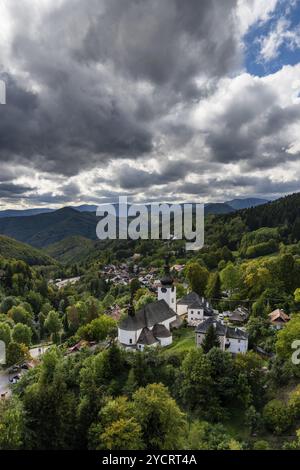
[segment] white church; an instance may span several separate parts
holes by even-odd
[[[172,334],[171,330],[180,326],[181,322],[180,318],[176,313],[176,289],[173,278],[170,273],[168,258],[164,267],[164,275],[158,287],[158,300],[145,305],[140,311],[135,312],[132,303],[128,310],[128,316],[118,325],[118,340],[120,344],[126,348],[142,350],[147,346],[166,346],[172,344]]]

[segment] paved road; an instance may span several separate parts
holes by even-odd
[[[5,393],[10,394],[10,384],[9,379],[13,377],[15,374],[13,373],[9,374],[8,371],[0,371],[0,395],[1,395]],[[51,346],[43,346],[42,348],[38,347],[37,347],[30,349],[30,353],[31,357],[35,359],[46,352],[46,350]]]

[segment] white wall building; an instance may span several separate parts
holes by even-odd
[[[212,325],[214,327],[218,337],[220,343],[220,347],[223,351],[227,351],[233,354],[244,353],[248,352],[248,336],[246,332],[239,328],[230,327],[215,319],[209,318],[198,325],[195,330],[196,340],[196,345],[200,347],[203,342],[208,329]]]
[[[118,325],[118,339],[121,344],[126,347],[142,350],[147,346],[155,347],[159,344],[162,346],[166,346],[172,343],[172,339],[171,328],[179,326],[180,320],[176,312],[176,289],[174,285],[173,280],[170,274],[168,262],[165,267],[165,273],[158,288],[158,300],[150,303],[146,305],[136,313],[131,305],[128,311],[128,316]]]

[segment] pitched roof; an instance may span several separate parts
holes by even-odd
[[[216,329],[216,332],[218,336],[226,336],[227,338],[240,339],[245,339],[245,341],[248,337],[247,333],[242,330],[239,328],[230,327],[223,324],[219,321],[212,318],[208,318],[197,326],[195,332],[198,333],[206,334],[207,330],[208,330],[209,326],[214,325]]]
[[[163,325],[161,324],[156,324],[153,329],[152,332],[154,337],[157,338],[161,338],[170,337],[171,335],[170,331]]]
[[[124,330],[131,331],[135,331],[147,327],[152,328],[156,323],[160,323],[171,318],[176,316],[176,314],[168,305],[163,299],[158,301],[152,302],[144,306],[143,308],[136,312],[134,316],[128,316],[124,319],[123,319],[119,325],[119,328]]]
[[[201,333],[206,334],[206,333],[208,329],[211,325],[215,326],[217,335],[221,336],[225,336],[226,328],[227,327],[220,322],[212,318],[208,318],[202,322],[197,326],[195,331],[198,333]]]
[[[137,344],[139,344],[150,345],[155,343],[158,342],[156,338],[154,337],[153,332],[146,327],[145,327],[140,334],[139,339],[138,337]]]
[[[200,296],[196,293],[194,292],[190,292],[177,302],[178,305],[190,305],[195,302],[201,302]]]
[[[277,309],[275,310],[269,314],[269,317],[271,322],[286,322],[290,320],[290,318],[284,311],[280,309]]]

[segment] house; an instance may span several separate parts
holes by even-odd
[[[213,318],[208,318],[197,326],[195,330],[196,340],[196,345],[200,347],[204,339],[208,329],[212,325],[213,325],[217,334],[220,343],[220,347],[223,351],[227,351],[233,354],[242,353],[246,353],[248,349],[248,336],[246,332],[239,328],[230,327],[217,320]]]
[[[249,316],[249,310],[242,306],[237,308],[229,315],[230,324],[231,323],[238,325],[241,325],[245,323],[248,320]]]
[[[145,305],[145,306],[135,313],[132,303],[129,307],[127,317],[121,321],[118,327],[118,340],[121,345],[127,348],[142,350],[147,346],[154,347],[159,345],[166,346],[172,343],[172,336],[171,329],[179,326],[181,322],[176,312],[176,290],[173,279],[170,274],[170,269],[167,261],[164,271],[164,275],[161,280],[158,289],[158,300]]]
[[[182,316],[187,314],[187,320],[189,325],[195,325],[207,318],[212,317],[216,314],[215,313],[210,304],[204,297],[200,297],[196,292],[190,292],[179,301],[177,305],[177,314]]]
[[[287,315],[284,311],[280,309],[276,309],[268,315],[272,326],[276,329],[278,330],[283,328],[285,325],[290,319],[289,315]]]

